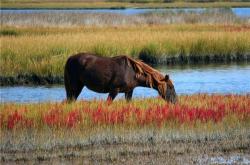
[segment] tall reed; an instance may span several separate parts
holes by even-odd
[[[188,24],[219,24],[243,24],[249,22],[249,17],[240,17],[234,14],[231,8],[224,8],[220,9],[216,8],[211,8],[207,9],[204,9],[204,11],[195,13],[193,12],[187,12],[184,10],[168,10],[156,12],[151,12],[139,14],[134,14],[130,15],[114,13],[89,13],[85,12],[81,13],[65,11],[44,12],[30,13],[21,13],[3,12],[1,15],[1,24],[9,26],[31,26],[38,27],[36,26],[45,27],[60,27],[85,26],[117,26],[132,25],[136,26],[141,25],[155,25],[187,23]]]

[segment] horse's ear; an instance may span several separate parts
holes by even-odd
[[[163,81],[167,82],[169,79],[169,75],[166,74],[164,78],[159,81]]]
[[[165,81],[167,82],[169,79],[169,75],[167,73],[165,76]]]

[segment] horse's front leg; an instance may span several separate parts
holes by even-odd
[[[125,98],[127,101],[131,101],[133,92],[133,89],[127,92],[125,92]]]
[[[108,96],[107,100],[108,102],[112,102],[114,100],[118,93],[118,91],[111,91]]]

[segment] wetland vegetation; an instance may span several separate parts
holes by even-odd
[[[83,52],[91,52],[103,56],[128,55],[154,65],[161,64],[185,64],[210,63],[247,62],[250,58],[250,44],[249,37],[250,33],[249,16],[241,17],[237,16],[229,9],[208,9],[201,12],[185,12],[181,11],[175,12],[152,12],[139,14],[127,15],[112,13],[83,13],[70,11],[70,12],[34,12],[21,13],[3,12],[1,15],[1,23],[0,36],[1,42],[0,67],[1,65],[0,74],[1,85],[46,84],[62,84],[63,67],[67,58],[74,53]]]
[[[0,148],[2,161],[7,163],[11,161],[31,161],[35,162],[40,161],[57,161],[65,159],[74,161],[78,160],[107,162],[112,163],[120,163],[124,159],[128,159],[137,157],[152,156],[154,161],[173,162],[178,162],[175,158],[176,154],[185,160],[187,155],[194,155],[189,157],[188,162],[197,161],[199,156],[202,161],[211,161],[210,159],[206,160],[203,156],[226,154],[232,154],[240,150],[243,155],[244,159],[249,158],[244,156],[249,153],[249,142],[250,100],[249,95],[203,95],[180,96],[178,104],[173,105],[167,103],[161,99],[155,98],[140,100],[135,100],[129,103],[125,102],[124,100],[116,101],[111,104],[101,101],[81,101],[72,104],[58,103],[18,104],[2,104],[0,114],[1,141]],[[113,149],[113,153],[108,149]]]
[[[242,17],[235,14],[229,7],[249,7],[250,3],[243,0],[235,2],[217,1],[201,3],[197,1],[155,1],[147,0],[143,2],[139,0],[122,2],[98,0],[91,2],[85,0],[68,2],[61,0],[46,1],[31,0],[21,1],[1,0],[0,57],[0,85],[30,85],[63,84],[63,70],[66,60],[70,55],[80,52],[90,52],[109,57],[125,54],[153,65],[180,65],[243,62],[249,66],[250,54],[250,24],[249,16]],[[180,95],[178,104],[170,104],[158,98],[135,99],[130,102],[123,100],[116,100],[111,104],[102,100],[83,100],[70,104],[63,102],[23,103],[0,103],[0,163],[36,163],[43,164],[102,163],[129,164],[156,163],[181,164],[185,163],[194,164],[221,164],[222,157],[229,160],[224,164],[237,163],[250,163],[250,143],[250,97],[248,92],[239,95],[238,94],[204,94]],[[131,8],[171,8],[196,7],[209,8],[202,12],[173,12],[145,13],[130,15],[126,15],[114,13],[79,13],[71,11],[67,12],[37,12],[15,13],[1,12],[5,9],[48,9],[105,8],[122,9]],[[224,81],[223,83],[236,83],[233,87],[237,86],[238,81]],[[231,72],[233,80],[239,77]],[[207,81],[199,81],[201,87]],[[188,77],[183,84],[193,78]],[[249,89],[241,85],[241,89]],[[196,75],[202,75],[198,70]],[[226,90],[234,93],[236,90]],[[247,69],[241,73],[248,73]]]
[[[32,79],[51,79],[51,82],[60,82],[60,79],[63,75],[63,69],[66,59],[71,55],[78,52],[92,52],[104,56],[113,56],[123,54],[129,55],[135,58],[138,58],[152,64],[177,64],[222,62],[243,61],[249,61],[250,57],[250,40],[248,36],[250,35],[250,29],[249,25],[220,25],[186,24],[184,25],[154,25],[132,26],[110,27],[65,27],[61,28],[49,27],[10,27],[6,26],[1,28],[1,56],[0,64],[1,68],[0,73],[3,82],[5,77],[19,77],[21,79],[25,77],[32,82]],[[49,78],[53,76],[55,80]],[[15,81],[10,79],[9,81]]]

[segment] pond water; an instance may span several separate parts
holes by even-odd
[[[221,156],[213,157],[210,158],[211,164],[225,164],[229,165],[238,164],[250,164],[250,161],[249,157],[245,156],[242,156],[235,155],[226,157]]]
[[[186,66],[162,67],[157,68],[164,74],[167,73],[171,76],[170,77],[174,82],[175,88],[178,95],[183,94],[207,93],[211,94],[215,93],[226,94],[234,93],[232,94],[250,94],[250,64],[232,64],[230,65],[226,65]],[[0,92],[1,102],[18,102],[22,103],[33,102],[58,101],[62,101],[66,96],[65,91],[63,86],[34,86],[30,87],[24,86],[18,86],[16,87],[0,87]],[[154,97],[158,96],[157,91],[149,88],[138,87],[134,89],[133,97],[139,98]],[[82,92],[79,97],[79,99],[84,99],[88,100],[95,99],[106,99],[108,94],[99,94],[84,88]],[[116,98],[124,98],[124,94],[119,94]]]
[[[162,13],[166,12],[175,13],[202,13],[206,12],[211,13],[232,13],[239,17],[250,17],[250,8],[174,8],[154,9],[146,9],[132,8],[128,8],[126,9],[1,9],[1,14],[17,14],[46,13],[111,13],[125,15],[145,14],[146,13]]]

